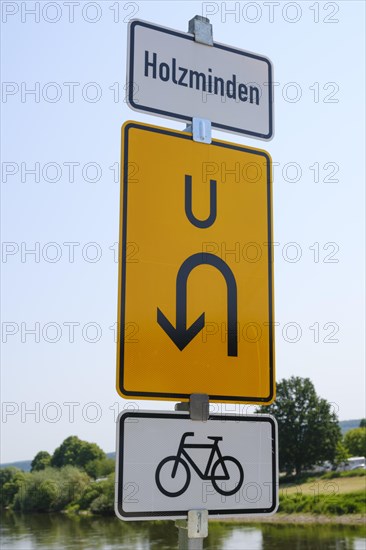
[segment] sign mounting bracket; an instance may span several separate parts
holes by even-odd
[[[213,46],[213,35],[212,24],[210,24],[210,20],[208,18],[197,15],[189,21],[188,32],[194,35],[195,41],[204,45]]]
[[[198,117],[192,117],[192,123],[187,125],[184,131],[192,133],[193,141],[209,144],[212,142],[211,122],[210,120]]]
[[[198,421],[206,422],[209,417],[209,396],[206,394],[191,394],[189,402],[176,403],[175,410],[180,411],[189,411],[191,420]]]
[[[175,524],[179,531],[179,549],[186,550],[199,550],[203,549],[203,539],[208,536],[208,510],[190,510],[188,513],[188,520],[177,520]]]

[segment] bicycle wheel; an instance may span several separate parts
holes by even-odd
[[[186,462],[180,458],[178,458],[178,468],[175,477],[172,476],[174,466],[177,460],[177,456],[169,456],[161,461],[156,469],[155,478],[156,484],[159,490],[165,495],[169,497],[175,497],[179,496],[185,492],[190,484],[191,476],[190,470]],[[162,487],[164,483],[167,488]]]
[[[218,459],[213,466],[211,472],[211,481],[213,486],[219,494],[229,496],[234,494],[239,491],[243,483],[244,478],[244,474],[243,469],[239,461],[233,457],[227,456]],[[224,462],[229,476],[227,480],[220,479],[216,480],[216,471],[219,466],[223,467]],[[227,483],[231,482],[230,483],[230,487],[227,487]]]

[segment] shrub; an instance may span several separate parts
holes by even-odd
[[[0,469],[0,508],[12,507],[13,503],[16,495],[21,487],[24,485],[27,474],[17,468],[13,467],[6,468]]]
[[[84,467],[89,476],[95,479],[105,477],[114,472],[115,468],[115,460],[108,458],[103,458],[101,459],[96,459],[89,462]]]
[[[28,474],[26,482],[16,496],[14,502],[14,508],[26,512],[51,512],[63,510],[67,505],[80,496],[85,488],[91,482],[87,474],[72,466],[67,466],[61,469],[47,468],[43,470]]]
[[[90,511],[96,514],[114,514],[114,487],[115,483],[114,478],[114,474],[110,474],[107,479],[97,482],[93,482],[86,489],[80,497],[77,502],[81,509]]]
[[[338,478],[357,477],[361,477],[366,475],[366,470],[365,470],[361,468],[357,468],[357,469],[347,471],[335,472],[337,471],[328,472],[321,476],[321,479],[331,479]]]
[[[279,512],[290,513],[307,513],[333,515],[354,514],[352,513],[366,514],[366,497],[363,491],[358,492],[330,495],[318,495],[316,498],[311,495],[296,495],[280,496],[280,501]]]

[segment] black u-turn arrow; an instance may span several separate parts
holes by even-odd
[[[197,219],[193,213],[192,206],[192,176],[188,175],[185,175],[185,212],[188,219],[193,225],[199,228],[208,228],[215,222],[217,214],[217,184],[216,180],[210,180],[210,211],[209,215],[205,220],[201,220]]]
[[[235,278],[231,270],[225,262],[219,257],[209,253],[196,253],[187,258],[183,263],[178,271],[176,283],[176,326],[174,327],[158,307],[157,310],[157,322],[178,348],[182,351],[204,327],[205,321],[205,313],[202,313],[198,319],[187,329],[187,280],[189,275],[193,269],[200,265],[210,265],[218,269],[224,277],[227,285],[227,308],[228,330],[228,356],[237,356],[238,352],[237,347],[237,290]]]

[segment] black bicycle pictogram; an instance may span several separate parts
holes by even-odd
[[[219,447],[219,443],[223,438],[219,436],[207,436],[214,443],[204,444],[187,444],[185,441],[187,437],[194,436],[194,432],[187,432],[182,435],[176,456],[169,456],[165,458],[158,464],[155,475],[156,485],[163,494],[169,497],[177,497],[184,493],[189,486],[191,479],[191,471],[189,466],[191,466],[202,480],[209,480],[219,494],[228,496],[236,493],[241,488],[244,478],[243,468],[238,460],[230,456],[223,456]],[[201,471],[187,451],[187,449],[211,449],[205,470]],[[178,487],[173,488],[169,487],[169,490],[163,487],[162,480],[170,481],[176,479]],[[220,482],[230,481],[235,487],[227,489],[226,484]],[[218,457],[214,462],[215,455]]]

